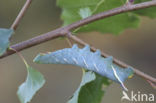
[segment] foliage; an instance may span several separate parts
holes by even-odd
[[[13,33],[13,30],[12,29],[8,29],[0,28],[0,57],[4,52],[5,54],[5,52],[9,46],[10,42],[9,41],[10,38]]]
[[[27,77],[25,82],[20,85],[18,90],[17,93],[17,94],[19,98],[21,103],[26,103],[30,102],[33,97],[40,88],[44,85],[45,81],[43,75],[39,72],[31,67],[27,64],[26,63],[27,71]]]
[[[83,14],[90,14],[88,16],[103,12],[120,6],[125,4],[125,1],[127,0],[57,0],[57,5],[63,9],[61,17],[64,22],[64,25],[67,25],[82,19],[84,18]],[[140,21],[138,15],[148,16],[151,17],[155,17],[156,15],[156,7],[153,7],[142,10],[139,10],[135,12],[130,12],[117,15],[97,21],[94,22],[84,26],[80,28],[79,29],[77,32],[81,32],[96,31],[104,33],[108,33],[117,34],[121,33],[123,31],[128,28],[134,28],[138,27]],[[139,3],[143,1],[149,1],[147,0],[134,0],[138,3]],[[81,13],[82,11],[83,9],[83,13]]]
[[[80,85],[79,87],[73,95],[71,99],[67,102],[70,103],[99,103],[101,100],[104,94],[104,90],[102,90],[102,87],[110,85],[110,81],[109,83],[108,79],[105,78],[94,73],[95,72],[88,71],[84,71],[83,74],[82,80]]]

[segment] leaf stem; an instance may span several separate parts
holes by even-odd
[[[18,55],[22,60],[26,66],[27,69],[29,66],[22,54],[16,50],[12,48],[8,48],[16,52]]]

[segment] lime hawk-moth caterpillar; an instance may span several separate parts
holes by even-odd
[[[93,71],[101,75],[101,76],[105,76],[105,77],[109,78],[109,79],[121,84],[122,87],[126,90],[127,90],[123,83],[126,79],[131,77],[133,74],[133,70],[132,68],[128,68],[124,69],[114,64],[113,63],[113,57],[111,57],[105,58],[101,56],[101,54],[100,50],[95,51],[97,52],[92,52],[90,51],[90,47],[91,46],[87,45],[82,49],[78,48],[78,47],[75,43],[72,48],[67,48],[60,50],[54,51],[56,52],[52,52],[45,54],[41,54],[37,55],[37,56],[34,60],[34,62],[44,64],[68,64],[78,66],[87,70]]]

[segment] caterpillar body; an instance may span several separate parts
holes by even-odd
[[[105,58],[101,56],[101,54],[100,50],[95,51],[97,52],[92,52],[90,51],[90,47],[91,46],[87,45],[82,49],[78,48],[78,47],[75,43],[72,48],[67,48],[53,52],[52,52],[45,54],[41,54],[37,55],[35,59],[34,58],[34,62],[44,64],[68,64],[78,66],[82,68],[84,68],[88,70],[93,71],[112,80],[121,84],[123,88],[124,85],[122,84],[127,78],[131,77],[133,73],[133,69],[132,68],[128,68],[124,69],[114,64],[113,63],[113,57],[111,57]]]

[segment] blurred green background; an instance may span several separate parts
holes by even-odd
[[[141,20],[141,26],[137,29],[129,29],[124,32],[120,35],[116,36],[109,34],[102,35],[102,34],[95,32],[87,33],[83,33],[76,35],[79,37],[90,44],[91,44],[105,52],[131,65],[152,76],[156,77],[156,19],[143,18]],[[79,85],[81,78],[82,73],[80,68],[72,66],[56,65],[44,65],[36,64],[32,62],[33,58],[40,52],[54,51],[62,48],[69,47],[66,41],[62,39],[56,39],[28,49],[21,52],[25,58],[31,66],[37,69],[45,76],[46,82],[45,86],[36,94],[31,103],[65,103],[70,97]],[[33,0],[32,4],[31,6],[22,20],[17,30],[12,39],[12,44],[14,44],[52,30],[61,26],[62,22],[60,18],[61,9],[55,6],[56,2],[55,0]],[[19,85],[25,80],[26,74],[26,69],[24,64],[18,56],[15,54],[0,60],[0,103],[19,103],[16,93]],[[0,0],[0,28],[9,28],[13,22],[21,8],[26,0]],[[156,94],[156,92],[146,81],[136,75],[125,83],[129,90],[139,91],[142,93],[149,93]],[[122,90],[118,84],[114,83],[106,89],[106,92],[102,103],[121,103]],[[124,101],[122,103],[129,103],[131,102]],[[148,103],[146,102],[140,102],[143,103]]]

